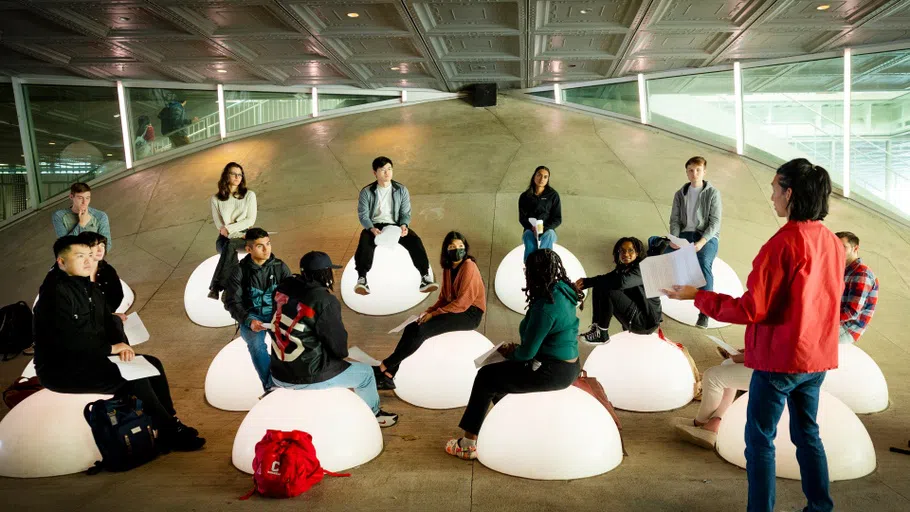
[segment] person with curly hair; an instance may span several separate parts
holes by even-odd
[[[519,328],[521,345],[511,344],[500,346],[499,351],[506,360],[484,366],[477,372],[468,404],[459,425],[464,431],[464,437],[450,439],[444,448],[448,454],[471,461],[477,457],[476,439],[490,404],[511,393],[527,393],[562,390],[573,384],[578,376],[580,368],[577,339],[578,319],[576,315],[576,307],[583,297],[568,279],[560,257],[550,249],[540,249],[530,254],[526,262],[526,286],[523,290],[527,296],[528,311]]]

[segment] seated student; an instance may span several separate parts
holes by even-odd
[[[239,324],[239,331],[247,346],[264,391],[268,392],[272,387],[269,369],[269,357],[265,340],[266,328],[263,324],[270,322],[273,314],[273,294],[279,282],[292,274],[286,264],[272,254],[271,243],[268,232],[261,228],[253,227],[246,231],[245,237],[247,254],[234,269],[226,288],[224,298],[224,307]]]
[[[845,286],[841,303],[839,343],[846,344],[853,343],[859,339],[871,320],[877,303],[877,294],[879,286],[878,280],[869,268],[864,264],[859,256],[859,238],[851,232],[843,231],[835,234],[843,243],[846,255]]]
[[[537,249],[552,249],[557,237],[555,230],[562,222],[560,197],[557,191],[549,185],[550,171],[546,166],[538,166],[532,175],[528,189],[520,195],[518,204],[519,212],[519,221],[524,229],[522,237],[525,248],[523,261],[527,260],[528,256]],[[529,218],[534,218],[544,224],[542,229],[539,233],[537,226],[530,223]]]
[[[363,228],[354,257],[358,277],[355,292],[361,295],[368,295],[370,291],[366,276],[372,267],[376,245],[374,239],[384,227],[391,225],[401,227],[401,237],[398,241],[408,252],[414,265],[420,273],[421,279],[419,291],[429,293],[438,289],[438,284],[432,281],[429,271],[429,263],[425,249],[420,238],[409,226],[411,218],[411,207],[408,189],[403,185],[393,180],[393,162],[385,156],[379,156],[372,163],[373,173],[376,178],[374,182],[360,190],[358,206],[358,217]]]
[[[108,308],[123,320],[125,320],[125,315],[116,314],[116,311],[120,306],[124,297],[123,288],[119,276],[114,267],[104,260],[107,241],[106,237],[98,233],[90,232],[83,232],[77,237],[92,250],[90,280],[98,286],[104,295]]]
[[[448,454],[465,459],[477,458],[476,440],[490,404],[510,393],[525,393],[560,390],[568,387],[576,380],[580,369],[576,336],[578,331],[577,305],[583,298],[567,278],[560,257],[550,249],[541,249],[532,253],[526,262],[526,289],[528,311],[519,328],[521,344],[502,345],[499,350],[507,361],[486,365],[479,370],[475,378],[469,401],[459,425],[464,431],[464,437],[449,440],[445,448]]]
[[[715,445],[720,423],[725,412],[736,398],[737,391],[748,391],[752,377],[753,370],[744,365],[745,357],[744,350],[734,354],[729,354],[722,349],[718,348],[722,357],[730,359],[736,364],[723,364],[712,367],[705,371],[701,381],[702,387],[702,393],[700,406],[694,419],[682,417],[674,418],[673,422],[676,432],[683,440],[704,448],[713,450]]]
[[[646,256],[643,244],[639,239],[632,237],[625,237],[618,240],[613,248],[614,270],[606,274],[590,278],[580,278],[574,283],[579,290],[593,288],[593,306],[592,325],[588,331],[579,335],[579,340],[591,343],[609,343],[608,327],[614,315],[625,330],[638,334],[650,334],[657,330],[661,321],[661,306],[659,298],[646,298],[639,264]]]
[[[348,355],[347,334],[342,321],[340,303],[332,293],[334,284],[333,269],[342,268],[333,264],[326,253],[311,251],[300,259],[300,274],[282,280],[275,292],[274,331],[269,331],[272,339],[271,370],[274,386],[292,389],[324,389],[336,387],[350,388],[370,406],[381,427],[389,427],[397,423],[398,415],[381,410],[379,397],[371,367],[363,363],[344,361]]]
[[[695,156],[687,161],[685,167],[689,182],[676,192],[673,201],[670,222],[670,233],[695,244],[699,264],[707,284],[700,290],[713,291],[713,263],[718,251],[718,239],[721,226],[722,203],[720,191],[704,179],[707,163],[703,157]],[[708,317],[700,312],[695,326],[701,328],[708,328]],[[655,247],[662,237],[650,237],[648,247]],[[680,248],[671,242],[663,252],[670,252]]]
[[[48,273],[40,289],[39,300],[35,307],[35,368],[41,384],[52,391],[64,393],[92,393],[113,394],[119,397],[137,396],[143,403],[144,411],[151,416],[156,430],[161,451],[190,451],[200,449],[205,443],[196,430],[182,424],[176,416],[167,378],[161,362],[156,357],[144,356],[160,372],[159,376],[130,381],[124,380],[108,356],[117,354],[122,361],[131,361],[136,353],[127,343],[122,331],[116,328],[117,319],[113,316],[99,287],[93,285],[89,280],[92,256],[90,248],[76,236],[63,236],[54,243],[56,264]]]
[[[55,211],[51,217],[57,238],[67,235],[76,235],[85,231],[95,232],[104,236],[108,241],[106,249],[109,253],[112,248],[109,220],[105,212],[89,207],[91,199],[91,188],[85,183],[78,182],[71,185],[69,197],[72,206]]]
[[[464,235],[453,230],[446,235],[442,244],[440,263],[444,271],[441,291],[437,301],[422,314],[419,319],[406,327],[393,353],[374,369],[377,383],[379,389],[396,389],[393,379],[402,361],[418,350],[425,340],[437,335],[452,331],[473,330],[479,326],[486,307],[486,293],[483,281],[474,259],[470,254],[470,247]]]
[[[219,233],[216,243],[216,250],[220,256],[210,284],[208,297],[217,300],[237,264],[237,250],[245,246],[244,235],[247,229],[254,225],[257,217],[257,202],[255,193],[247,188],[244,170],[237,162],[229,162],[224,168],[218,183],[218,193],[212,196],[210,202],[214,224]]]

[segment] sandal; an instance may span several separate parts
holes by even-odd
[[[448,441],[445,447],[446,453],[465,460],[473,460],[477,458],[477,449],[476,445],[464,449],[460,444],[460,438],[453,438]]]

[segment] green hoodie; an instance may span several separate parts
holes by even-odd
[[[521,322],[519,328],[521,343],[512,354],[510,360],[527,361],[532,359],[569,360],[578,357],[577,335],[579,322],[576,315],[577,297],[575,290],[565,282],[559,281],[553,289],[553,302],[551,303],[545,299],[538,299],[529,308],[525,317]]]

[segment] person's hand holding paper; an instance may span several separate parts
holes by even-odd
[[[646,297],[651,298],[666,295],[671,298],[678,298],[682,300],[695,298],[693,292],[689,298],[690,291],[707,284],[699,265],[694,244],[689,244],[674,252],[662,255],[648,257],[641,261],[640,266]],[[685,290],[685,296],[680,295]]]

